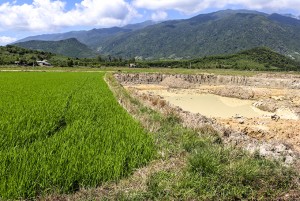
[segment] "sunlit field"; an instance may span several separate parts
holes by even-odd
[[[51,193],[66,193],[75,191],[82,187],[95,187],[106,181],[117,180],[131,173],[136,168],[148,162],[154,154],[154,146],[150,135],[119,105],[103,79],[104,73],[82,73],[34,72],[27,73],[21,72],[1,72],[0,77],[0,183],[0,197],[5,199],[30,198]]]

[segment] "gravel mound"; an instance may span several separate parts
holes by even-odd
[[[181,78],[171,77],[166,77],[160,84],[164,86],[166,86],[170,88],[182,88],[187,89],[192,87],[193,86],[190,82],[186,81],[185,80]]]
[[[243,99],[248,99],[250,100],[254,98],[254,94],[253,90],[249,89],[247,89],[240,87],[233,86],[229,86],[221,89],[217,89],[215,92],[215,94],[226,97],[231,97]]]

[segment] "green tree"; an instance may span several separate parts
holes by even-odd
[[[68,67],[73,67],[74,65],[74,63],[72,59],[68,59],[67,64]]]
[[[104,60],[102,58],[99,54],[97,57],[97,61],[100,63]]]

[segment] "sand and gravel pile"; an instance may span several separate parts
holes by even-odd
[[[191,82],[186,81],[181,78],[171,77],[166,77],[160,84],[164,86],[166,86],[170,88],[180,88],[187,89],[193,87],[193,84],[189,83]]]
[[[254,97],[254,93],[252,89],[245,88],[241,87],[233,86],[228,86],[223,88],[215,90],[215,94],[226,97],[232,97],[242,99],[253,99]]]

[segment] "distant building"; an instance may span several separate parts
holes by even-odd
[[[27,66],[27,64],[23,62],[19,61],[15,61],[14,64],[18,66]]]
[[[42,60],[44,61],[37,61],[37,64],[40,66],[53,66],[46,60]]]
[[[133,63],[130,63],[129,66],[130,68],[134,68],[138,66],[137,65]]]

